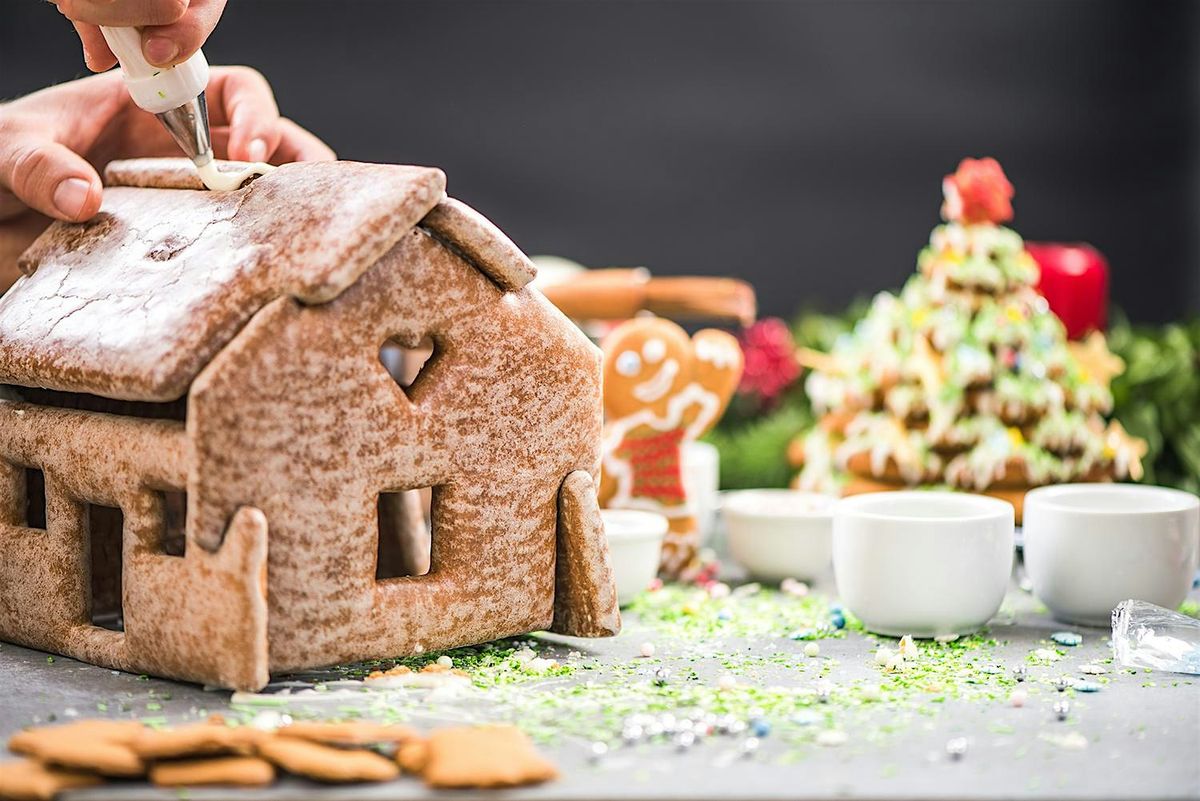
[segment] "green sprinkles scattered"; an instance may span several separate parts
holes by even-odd
[[[978,727],[999,736],[1016,734],[1013,707],[1042,705],[1056,698],[1055,682],[1070,676],[1069,694],[1094,692],[1114,681],[1158,686],[1140,671],[1112,667],[1108,676],[1079,668],[1114,662],[1099,654],[1100,640],[1089,635],[1086,649],[1073,632],[1054,632],[1026,652],[1001,639],[1016,613],[996,619],[994,629],[943,641],[903,641],[868,633],[854,616],[818,592],[798,596],[751,584],[717,595],[692,586],[669,585],[642,595],[626,610],[626,632],[593,653],[589,642],[543,633],[404,658],[371,660],[285,676],[262,693],[235,693],[226,717],[232,724],[285,719],[368,720],[424,726],[478,722],[514,722],[541,743],[621,745],[628,722],[639,717],[690,719],[724,732],[722,721],[736,721],[746,734],[760,730],[770,747],[757,757],[783,766],[811,758],[819,746],[882,743],[893,737],[928,730],[947,708],[971,704],[981,712]],[[142,720],[153,728],[169,725],[164,705],[172,695],[163,689],[146,688],[95,705],[99,713],[162,713]],[[419,680],[442,684],[431,690],[403,688],[404,678],[373,686],[367,677],[403,667]],[[1018,744],[1013,758],[1025,758],[1029,748]],[[204,718],[208,711],[194,707],[185,715]],[[646,742],[641,739],[636,749],[670,747]],[[882,776],[895,775],[896,765],[884,765]],[[178,725],[181,710],[172,710],[170,725]],[[1023,684],[1015,680],[1014,666],[1022,667]]]
[[[881,666],[872,657],[878,647],[896,651],[896,640],[866,633],[857,619],[816,592],[799,598],[770,589],[740,588],[720,598],[694,587],[670,585],[639,597],[628,610],[628,656],[624,659],[583,654],[552,635],[537,635],[393,660],[374,660],[291,677],[326,689],[299,695],[237,695],[233,711],[245,721],[262,714],[345,719],[358,717],[386,722],[515,722],[539,742],[562,742],[564,738],[618,745],[627,720],[635,716],[668,714],[699,720],[768,721],[771,740],[785,745],[779,760],[795,760],[829,731],[844,732],[866,742],[880,741],[936,716],[951,701],[1006,707],[1015,681],[992,652],[1000,643],[987,633],[967,635],[950,642],[920,642],[915,651]],[[359,680],[400,665],[416,672],[445,656],[469,676],[468,703],[460,704],[450,695],[372,690],[359,685],[339,686],[338,680]],[[864,658],[842,666],[836,643],[849,637],[865,638],[872,644]],[[805,656],[805,646],[824,640],[820,660]],[[650,657],[641,656],[643,642],[653,643]],[[654,681],[660,668],[668,672],[665,682]]]

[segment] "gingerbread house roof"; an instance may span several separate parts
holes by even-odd
[[[534,276],[531,264],[501,233],[468,208],[444,197],[445,177],[438,169],[348,162],[319,162],[285,165],[235,192],[202,192],[188,161],[155,159],[113,163],[106,172],[107,187],[102,212],[86,224],[53,224],[20,259],[23,276],[0,301],[0,383],[86,393],[122,400],[171,401],[184,395],[198,373],[266,303],[287,295],[305,304],[319,304],[337,297],[417,223],[428,217],[425,225],[506,289],[522,286]]]

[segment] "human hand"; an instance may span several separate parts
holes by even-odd
[[[180,150],[154,116],[135,106],[116,71],[51,87],[0,106],[0,234],[5,222],[25,215],[31,209],[57,219],[75,222],[85,221],[99,212],[103,189],[98,173],[110,161],[123,158],[178,155]],[[207,92],[213,147],[217,156],[238,160],[281,162],[335,159],[331,149],[309,132],[279,114],[269,83],[259,72],[246,67],[213,67]]]
[[[211,33],[223,11],[227,0],[50,0],[72,22],[83,44],[85,62],[92,71],[102,72],[116,65],[116,58],[99,30],[99,26],[116,27],[135,27],[141,29],[143,54],[148,62],[159,67],[173,66],[186,60],[200,48]]]

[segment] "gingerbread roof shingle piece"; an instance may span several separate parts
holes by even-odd
[[[445,178],[440,169],[341,162],[284,166],[234,192],[180,191],[194,186],[195,179],[184,161],[115,162],[105,173],[109,183],[101,213],[85,226],[52,226],[21,258],[23,276],[0,301],[0,382],[140,401],[169,401],[183,396],[197,374],[261,308],[277,297],[289,296],[311,305],[336,298],[444,198]]]

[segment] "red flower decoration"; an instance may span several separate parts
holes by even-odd
[[[793,384],[800,374],[800,368],[795,358],[795,344],[788,326],[778,318],[764,318],[740,333],[739,340],[744,355],[745,365],[738,389],[738,393],[753,396],[765,407],[772,406],[786,389]]]
[[[1015,191],[997,161],[992,158],[975,159],[967,158],[962,160],[955,173],[943,178],[943,191],[945,200],[942,209],[942,215],[945,220],[967,224],[985,222],[1002,223],[1012,219],[1013,213],[1011,201]]]

